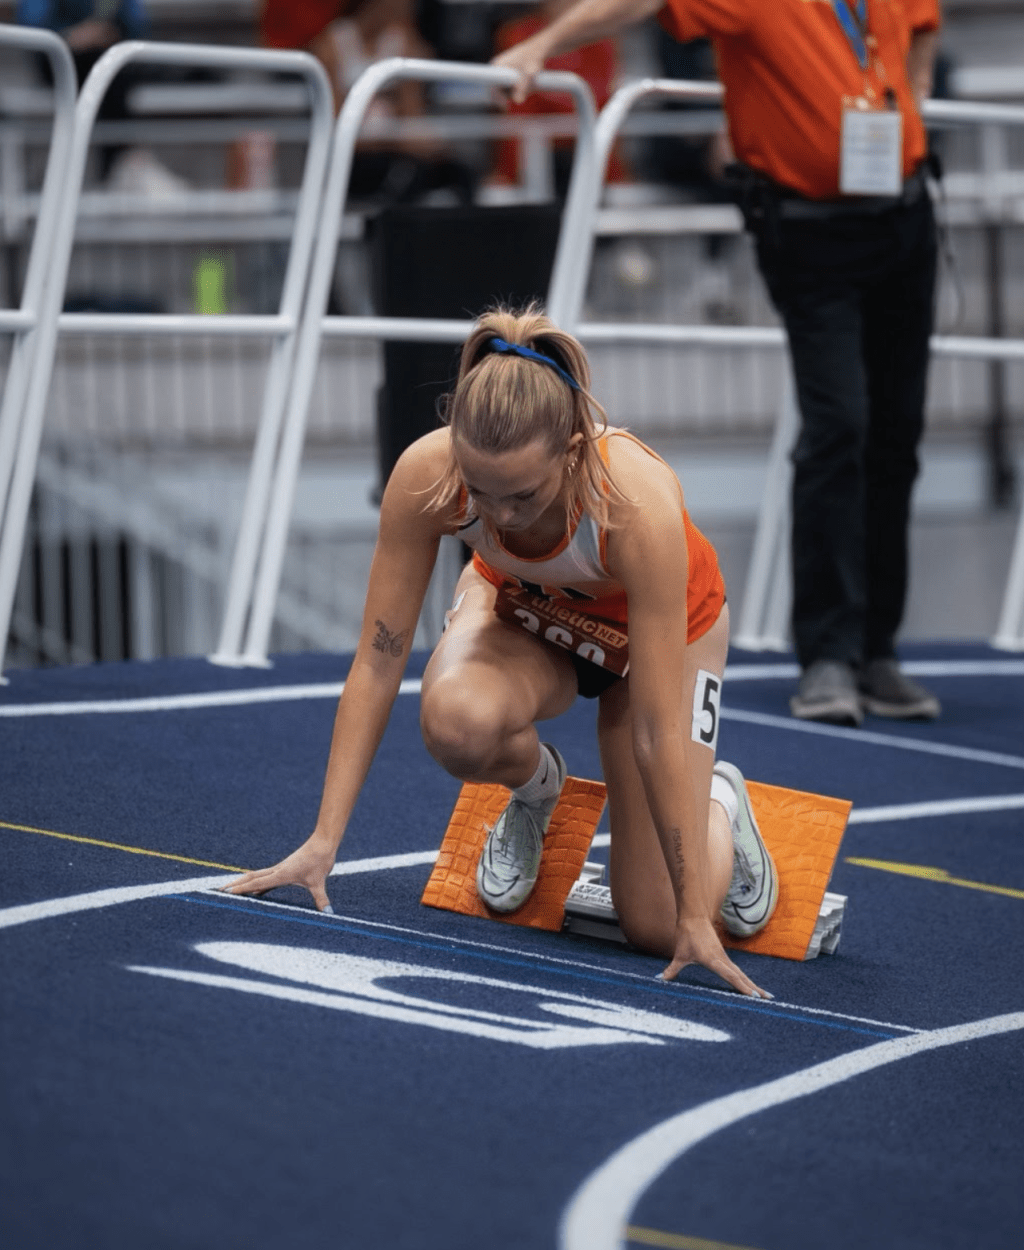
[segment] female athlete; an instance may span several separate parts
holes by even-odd
[[[456,535],[475,551],[458,582],[446,629],[426,668],[422,682],[421,729],[428,751],[449,773],[465,781],[503,784],[512,796],[484,846],[476,878],[479,895],[495,910],[512,911],[524,902],[536,880],[543,840],[567,771],[559,752],[539,739],[536,724],[565,712],[578,694],[599,699],[598,736],[610,815],[610,887],[622,930],[632,945],[667,959],[666,980],[689,964],[703,964],[743,994],[770,998],[727,956],[714,924],[747,936],[767,924],[779,893],[775,868],[757,830],[743,778],[734,766],[715,762],[718,701],[728,644],[728,608],[714,550],[688,519],[678,479],[667,465],[633,436],[611,426],[590,391],[589,366],[582,346],[534,308],[520,314],[497,310],[480,318],[462,352],[459,380],[448,402],[447,426],[416,441],[399,459],[384,494],[360,642],[338,706],[318,820],[309,840],[275,867],[248,873],[226,889],[252,895],[291,883],[307,887],[320,910],[330,909],[325,883],[399,689],[411,640],[443,535]]]

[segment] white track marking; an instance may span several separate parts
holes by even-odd
[[[166,895],[213,888],[237,878],[238,874],[220,875],[161,882],[135,886],[117,887],[11,907],[0,910],[0,930],[35,921],[60,917]]]
[[[476,948],[509,956],[561,966],[571,969],[598,973],[606,977],[614,977],[643,982],[646,987],[652,979],[649,974],[630,972],[621,968],[597,965],[580,960],[563,958],[500,944],[462,938],[454,939],[450,935],[336,913],[330,918],[338,922],[380,929],[449,944],[455,941],[460,948]],[[764,1005],[765,1010],[779,1009],[871,1026],[880,1029],[909,1033],[922,1031],[913,1027],[774,999]],[[764,1000],[745,1000],[734,991],[699,985],[687,985],[684,981],[679,988],[692,992],[722,997],[732,1005],[743,1003],[751,1010],[759,1010]],[[273,909],[293,911],[309,917],[310,909],[251,896],[244,898],[246,902]],[[663,992],[670,992],[663,982],[659,988]]]
[[[681,1155],[715,1133],[757,1113],[821,1091],[878,1068],[930,1050],[1024,1029],[1024,1011],[881,1042],[755,1087],[721,1097],[661,1122],[617,1151],[585,1181],[569,1203],[560,1228],[560,1250],[622,1250],[631,1213],[644,1192]]]
[[[672,1041],[728,1042],[729,1033],[689,1020],[551,988],[448,969],[328,950],[233,941],[198,943],[194,948],[200,955],[292,984],[287,985],[212,975],[191,970],[134,966],[129,970],[191,983],[227,988],[490,1039],[547,1049],[575,1046],[633,1043],[662,1046]],[[534,1008],[561,1018],[555,1022],[544,1017],[524,1018],[469,1005],[438,1001],[422,987],[437,982],[501,990],[503,1005],[515,1009],[516,995],[534,999]],[[385,983],[397,979],[415,982],[410,992]]]
[[[283,686],[150,697],[132,699],[9,705],[0,705],[0,718],[14,718],[100,714],[125,714],[217,708],[276,702],[337,698],[344,687],[344,682]],[[400,686],[399,694],[419,694],[421,687],[421,679],[404,679]]]
[[[41,901],[0,910],[0,930],[37,920],[48,919],[168,895],[214,889],[239,878],[238,872],[183,880],[174,880],[135,886],[115,887],[72,896]],[[330,875],[348,875],[407,867],[436,861],[437,850],[355,860],[336,864]]]
[[[860,745],[879,745],[888,748],[1019,769],[1024,769],[1024,757],[938,743],[920,739],[905,738],[892,734],[881,734],[863,730],[842,727],[732,708],[722,708],[722,718],[766,727],[841,739]]]
[[[1024,660],[994,660],[912,661],[902,662],[900,666],[903,672],[911,676],[922,677],[1001,676],[1024,676]],[[776,663],[772,664],[732,664],[725,667],[725,682],[789,679],[799,678],[801,670],[797,663]]]
[[[342,861],[335,864],[329,875],[337,876],[401,868],[435,863],[439,853],[439,849],[404,853],[352,861]]]
[[[220,887],[238,878],[238,873],[137,885],[117,887],[7,908],[0,911],[0,929],[171,895],[195,892],[214,892],[225,901],[254,904],[277,910],[295,911],[306,917],[316,916],[328,924],[332,921],[356,924],[450,944],[487,950],[505,955],[644,982],[650,979],[647,975],[614,969],[577,960],[566,959],[498,944],[469,940],[362,918],[342,915],[324,916],[305,908],[246,896],[220,895]],[[429,851],[370,858],[336,864],[331,876],[399,869],[433,862],[439,852]],[[890,1030],[913,1031],[907,1026],[775,1000],[772,1008],[828,1017]],[[704,993],[735,999],[735,993],[704,987],[693,987]]]
[[[0,718],[155,712],[200,709],[276,702],[339,697],[345,682],[315,684],[283,686],[111,700],[0,705]],[[938,677],[971,676],[1024,676],[1024,660],[982,660],[978,661],[908,661],[901,666],[909,675]],[[726,683],[799,677],[799,666],[791,663],[774,664],[739,664],[727,666],[725,673]],[[412,677],[401,682],[400,695],[420,694],[422,680]],[[789,728],[810,728],[805,722],[791,722],[779,717],[783,726]],[[862,741],[872,739],[870,734],[852,731]]]
[[[933,801],[867,808],[853,808],[849,818],[849,824],[864,824],[961,814],[969,814],[1024,809],[1024,794],[1016,794]]]

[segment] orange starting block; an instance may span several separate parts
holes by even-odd
[[[514,913],[493,912],[479,898],[476,888],[476,869],[488,832],[510,799],[510,790],[497,784],[481,785],[466,783],[460,792],[432,874],[421,898],[423,904],[470,915],[488,917],[508,923],[556,931],[564,926],[566,899],[582,871],[595,832],[605,806],[605,784],[568,776],[546,834],[540,870],[536,884],[528,900]]]
[[[422,896],[422,904],[514,924],[557,931],[563,928],[623,942],[607,889],[600,885],[587,855],[605,804],[604,783],[569,777],[548,829],[537,885],[527,902],[514,913],[494,913],[476,895],[476,868],[488,831],[508,801],[509,791],[502,786],[465,784],[457,801],[433,871]],[[770,923],[752,939],[726,938],[727,946],[800,961],[836,950],[846,899],[826,891],[853,803],[844,800],[748,781],[748,790],[763,837],[775,861],[779,876],[779,901]]]

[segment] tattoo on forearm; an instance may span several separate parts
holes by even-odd
[[[375,650],[387,653],[396,658],[402,655],[410,630],[405,630],[399,633],[391,633],[379,618],[375,622],[377,632],[372,644]]]
[[[674,852],[676,866],[681,880],[684,872],[685,863],[683,851],[683,842],[681,830],[678,828],[673,828],[670,831]]]

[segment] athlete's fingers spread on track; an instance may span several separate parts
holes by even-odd
[[[249,872],[223,888],[225,892],[243,895],[258,895],[282,886],[295,885],[306,888],[312,896],[318,910],[332,912],[326,889],[326,879],[333,867],[334,855],[310,839],[278,864],[268,868]]]
[[[677,924],[674,957],[660,976],[665,980],[674,980],[682,969],[692,964],[698,964],[713,972],[743,995],[768,999],[772,995],[758,987],[727,955],[710,920],[682,919]]]

